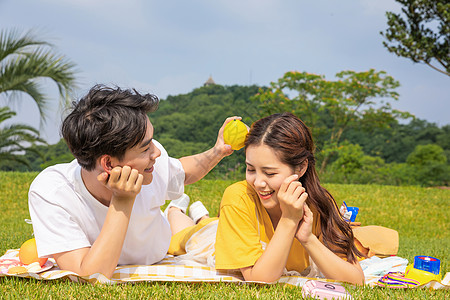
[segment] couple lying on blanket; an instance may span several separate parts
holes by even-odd
[[[111,277],[117,265],[148,265],[156,263],[168,254],[196,257],[196,250],[206,255],[205,263],[220,269],[235,269],[240,271],[246,280],[268,282],[277,281],[283,274],[311,272],[312,265],[327,278],[358,284],[364,283],[364,275],[358,261],[366,248],[355,246],[353,230],[342,217],[332,196],[320,185],[315,169],[314,146],[310,131],[300,119],[289,113],[271,115],[253,123],[245,142],[246,164],[246,180],[231,185],[224,193],[218,218],[207,218],[207,211],[200,202],[193,203],[189,210],[191,217],[185,215],[190,200],[183,195],[184,185],[196,182],[209,172],[222,158],[232,153],[231,147],[225,144],[223,138],[224,125],[237,117],[228,118],[221,127],[214,147],[202,153],[177,159],[169,157],[163,147],[154,138],[154,128],[146,113],[156,110],[159,101],[156,96],[131,90],[96,85],[78,102],[63,122],[61,131],[68,146],[76,159],[70,163],[52,166],[40,173],[32,183],[29,193],[29,206],[39,257],[54,257],[60,269],[72,271],[82,276],[98,273]],[[173,200],[163,214],[160,208],[167,200]]]

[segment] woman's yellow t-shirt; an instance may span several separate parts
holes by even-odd
[[[216,269],[238,269],[254,265],[261,255],[273,236],[274,232],[273,226],[269,216],[266,210],[262,205],[256,192],[246,181],[241,181],[230,186],[225,190],[220,207],[219,221],[216,238],[215,249],[215,255]],[[289,271],[303,272],[309,265],[309,257],[306,251],[298,240],[294,238],[287,261],[286,268]],[[319,220],[318,215],[314,212],[314,222],[312,232],[319,237]]]

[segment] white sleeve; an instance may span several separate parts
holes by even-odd
[[[184,192],[184,188],[185,174],[182,164],[179,160],[168,156],[167,152],[161,144],[155,140],[152,140],[161,152],[160,161],[162,164],[158,170],[160,174],[164,173],[163,177],[167,185],[167,189],[165,195],[165,200],[173,200],[181,197]]]
[[[62,186],[56,187],[50,187],[48,183],[46,187],[38,186],[36,189],[30,188],[29,197],[29,209],[35,235],[39,257],[51,257],[52,254],[78,249],[91,246],[87,236],[68,210],[62,206],[61,201],[77,201],[77,197],[75,193],[70,194],[68,189]],[[43,183],[41,180],[37,185]]]
[[[173,158],[169,157],[168,166],[169,164],[169,178],[167,191],[166,198],[168,200],[174,200],[182,196],[184,192],[185,173],[181,163],[178,159]]]

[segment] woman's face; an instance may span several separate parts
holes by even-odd
[[[294,169],[290,166],[280,161],[279,156],[273,149],[266,145],[261,145],[247,146],[246,153],[246,180],[255,190],[258,194],[260,201],[267,210],[278,209],[279,203],[277,196],[278,191],[283,181],[289,176],[294,174]]]

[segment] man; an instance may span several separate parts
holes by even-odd
[[[70,150],[76,159],[70,163],[52,166],[40,173],[33,182],[29,191],[29,205],[39,257],[53,257],[61,269],[72,271],[82,276],[97,273],[110,277],[118,264],[154,264],[164,257],[169,246],[171,235],[170,226],[160,210],[166,199],[173,200],[183,195],[184,185],[196,182],[209,172],[222,158],[232,153],[231,147],[223,142],[224,125],[233,118],[228,118],[220,129],[215,146],[206,152],[178,159],[171,158],[160,144],[153,139],[154,129],[146,113],[157,110],[159,101],[156,96],[149,94],[142,95],[135,90],[125,90],[96,85],[73,108],[62,124],[62,134]]]

